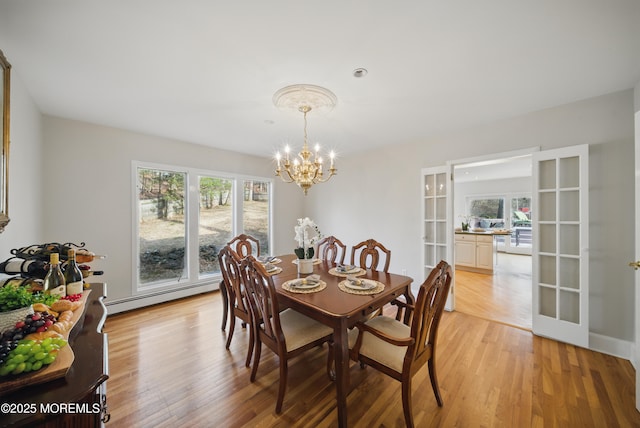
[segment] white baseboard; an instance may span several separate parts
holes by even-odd
[[[633,354],[634,343],[632,342],[606,336],[601,335],[594,333],[589,333],[589,349],[606,354],[629,360],[633,364],[634,361]]]
[[[204,293],[219,289],[219,281],[213,283],[209,283],[197,286],[174,290],[161,291],[156,293],[130,297],[123,299],[113,301],[105,300],[105,305],[107,308],[108,315],[119,313],[169,301]]]

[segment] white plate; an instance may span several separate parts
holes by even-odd
[[[276,264],[281,262],[281,260],[275,257],[263,256],[261,256],[257,259],[260,263],[265,264],[269,263],[273,264]]]
[[[359,284],[355,284],[350,281],[346,280],[344,285],[348,288],[355,290],[369,290],[374,289],[377,285],[378,284],[373,281],[367,280],[357,280],[361,282]]]
[[[299,279],[301,280],[296,280],[289,283],[289,287],[296,289],[310,289],[318,287],[321,283],[319,281],[311,283],[304,283],[307,281],[303,279]]]
[[[274,265],[265,264],[264,266],[267,273],[269,273],[274,272],[278,270],[278,267]]]

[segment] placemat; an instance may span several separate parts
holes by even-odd
[[[383,291],[385,287],[384,283],[372,280],[368,281],[373,281],[377,283],[376,287],[368,290],[356,290],[348,287],[345,285],[349,282],[346,280],[342,280],[344,281],[339,282],[338,286],[341,291],[346,292],[351,294],[364,295],[370,295],[379,293]]]
[[[307,293],[313,293],[321,291],[325,289],[327,285],[325,281],[320,280],[317,287],[305,289],[301,289],[296,287],[292,287],[291,284],[301,279],[295,279],[293,280],[289,280],[282,284],[282,288],[289,292],[306,294]]]
[[[267,272],[268,275],[273,276],[271,275],[276,275],[282,272],[282,268],[279,267],[275,269],[275,270]]]
[[[367,271],[361,268],[357,268],[360,270],[356,271],[347,273],[338,271],[336,267],[329,269],[329,273],[333,275],[341,277],[354,276],[360,276],[365,274]]]

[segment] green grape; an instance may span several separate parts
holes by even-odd
[[[31,346],[26,344],[20,344],[12,351],[16,354],[26,354],[30,352]]]
[[[23,362],[22,362],[15,366],[17,367],[12,371],[12,374],[16,375],[21,373],[25,370],[26,366],[27,365]]]
[[[17,375],[34,371],[40,370],[43,366],[51,364],[57,357],[59,349],[67,345],[67,341],[60,338],[48,338],[42,341],[26,340],[21,340],[16,348],[10,352],[4,364],[0,366],[0,376]]]
[[[25,352],[18,353],[18,355],[16,355],[12,358],[13,362],[13,363],[18,364],[22,363],[28,359],[28,358],[25,354],[29,351],[25,351]]]

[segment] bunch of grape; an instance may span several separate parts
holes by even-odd
[[[0,342],[0,366],[4,365],[4,364],[8,358],[8,356],[12,350],[16,348],[18,345],[18,341],[7,340],[9,341],[4,341]]]
[[[0,343],[7,341],[15,341],[23,339],[27,334],[46,331],[52,324],[56,322],[56,318],[52,315],[46,312],[34,312],[36,313],[27,315],[23,321],[18,321],[13,329],[5,331],[0,339]]]
[[[53,337],[40,340],[22,340],[18,341],[16,346],[7,354],[0,366],[0,377],[36,371],[52,363],[56,359],[59,349],[67,345],[67,340],[60,338]]]

